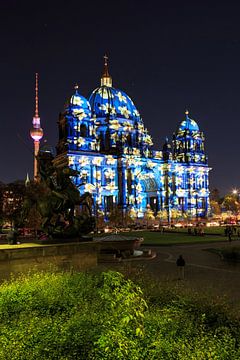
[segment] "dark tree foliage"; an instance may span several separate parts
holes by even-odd
[[[17,181],[7,184],[1,184],[0,189],[1,194],[0,209],[0,215],[1,219],[5,222],[9,222],[15,226],[19,226],[20,222],[22,208],[26,190],[25,186],[23,181]]]

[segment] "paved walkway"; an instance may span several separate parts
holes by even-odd
[[[226,242],[193,245],[189,244],[170,246],[159,246],[157,247],[143,246],[145,248],[150,248],[158,254],[155,259],[144,261],[131,261],[131,267],[143,266],[146,272],[150,273],[155,277],[162,281],[167,282],[179,283],[186,288],[188,288],[212,295],[222,296],[226,296],[229,303],[240,309],[240,263],[234,264],[230,264],[222,259],[216,254],[207,251],[205,249],[238,246],[240,247],[240,241],[233,241],[232,243]],[[177,274],[176,259],[181,253],[186,261],[185,274],[185,279],[182,281],[177,280],[178,274]],[[108,267],[115,268],[115,264],[108,264]],[[123,264],[116,267],[127,266]]]

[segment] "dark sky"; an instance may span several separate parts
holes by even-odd
[[[27,171],[32,177],[32,142],[29,135],[34,109],[34,83],[36,70],[40,75],[40,110],[41,122],[47,142],[55,146],[58,137],[57,124],[58,115],[70,94],[75,83],[79,82],[79,92],[87,97],[93,89],[99,85],[103,64],[103,55],[107,51],[110,61],[110,72],[113,78],[113,86],[124,91],[132,98],[153,138],[156,149],[162,146],[165,136],[171,137],[178,124],[184,117],[184,112],[187,107],[190,111],[190,116],[197,121],[206,138],[206,146],[209,157],[209,164],[212,168],[210,182],[211,187],[217,187],[224,193],[239,185],[240,169],[239,155],[240,151],[240,22],[240,3],[228,1],[137,1],[133,0],[91,1],[72,0],[62,1],[38,1],[0,0],[0,41],[1,45],[0,66],[0,180],[6,182],[25,178]]]

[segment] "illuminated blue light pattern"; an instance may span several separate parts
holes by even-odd
[[[112,87],[112,81],[105,63],[105,69],[101,81],[101,86],[94,90],[88,100],[79,94],[78,90],[75,86],[75,92],[59,119],[59,141],[57,147],[58,154],[54,162],[59,166],[67,165],[79,171],[80,175],[74,180],[81,193],[88,192],[92,193],[94,200],[94,211],[103,214],[107,220],[112,209],[116,206],[133,217],[142,218],[149,212],[163,218],[167,216],[168,220],[177,214],[179,218],[203,218],[208,216],[210,210],[209,203],[209,188],[208,177],[209,169],[204,149],[204,137],[196,122],[189,118],[187,110],[184,120],[180,124],[170,143],[167,138],[161,151],[153,150],[153,144],[152,139],[144,125],[139,113],[129,96],[122,91]]]
[[[89,99],[93,113],[98,117],[104,117],[108,116],[112,118],[116,117],[121,119],[130,120],[128,119],[137,121],[140,120],[140,115],[134,104],[128,95],[121,91],[112,87],[106,86],[101,86],[94,90]]]

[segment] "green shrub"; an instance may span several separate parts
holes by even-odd
[[[110,271],[98,275],[83,273],[65,274],[45,273],[35,273],[4,284],[0,287],[0,360],[43,360],[47,359],[70,360],[75,359],[114,360],[119,359],[130,360],[207,359],[239,359],[239,321],[228,316],[226,307],[220,303],[215,303],[195,297],[190,294],[183,294],[180,288],[163,287],[156,283],[142,281],[141,288],[130,280],[126,280],[122,274]]]

